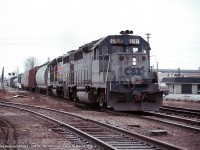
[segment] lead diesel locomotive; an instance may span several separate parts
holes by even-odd
[[[159,89],[156,72],[153,72],[150,66],[150,48],[149,43],[144,40],[141,36],[132,35],[132,31],[121,31],[120,35],[110,35],[82,46],[77,50],[73,50],[62,56],[55,59],[48,64],[47,87],[48,94],[52,94],[57,96],[76,101],[102,106],[110,107],[117,111],[124,111],[157,110],[162,104],[162,93]]]

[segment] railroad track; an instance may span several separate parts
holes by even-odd
[[[65,112],[52,109],[29,105],[3,102],[0,102],[0,105],[6,107],[10,107],[31,113],[54,123],[58,124],[51,129],[61,134],[64,134],[68,140],[76,143],[80,143],[86,145],[83,147],[88,147],[88,149],[107,149],[105,150],[114,149],[182,149],[180,148],[157,140],[144,136],[134,133],[115,127],[82,117],[74,115],[70,113]]]
[[[156,112],[146,111],[145,114],[146,115],[148,116],[142,116],[142,118],[146,118],[147,119],[152,120],[163,123],[175,126],[189,130],[200,132],[200,120],[196,119],[192,119],[187,117],[181,116],[183,117],[178,116],[170,115],[172,114],[167,114],[160,112]]]
[[[174,112],[185,115],[190,115],[195,117],[199,117],[200,119],[199,115],[200,117],[200,110],[194,109],[185,108],[170,106],[164,106],[160,107],[160,110],[163,111]]]
[[[1,148],[4,149],[4,148],[7,149],[7,148],[10,149],[9,146],[10,145],[11,145],[15,146],[17,142],[15,138],[15,130],[12,124],[10,124],[7,120],[0,118],[0,142],[1,140],[0,145],[0,150]]]
[[[126,116],[128,115],[145,119],[151,121],[162,123],[166,125],[166,124],[180,128],[197,132],[200,132],[200,120],[196,119],[192,119],[187,117],[174,116],[167,114],[162,114],[164,113],[149,111],[141,112],[135,113],[137,112],[116,112],[112,110],[108,110],[106,109],[105,111],[113,114],[122,116]]]

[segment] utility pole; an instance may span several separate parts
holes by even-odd
[[[147,35],[146,39],[147,37],[147,41],[149,44],[149,38],[151,38],[150,35],[152,34],[148,33],[145,35]],[[150,52],[149,50],[149,54],[148,59],[150,60]],[[150,67],[150,62],[149,60],[149,65]],[[157,61],[156,60],[156,62],[157,62]]]
[[[4,68],[3,66],[1,78],[2,82],[1,85],[2,83],[2,88],[4,91]]]
[[[149,38],[151,38],[150,35],[152,34],[148,33],[144,35],[147,35],[146,39],[147,37],[147,41],[149,44]]]
[[[181,77],[180,67],[179,69],[178,67],[178,77]]]
[[[16,74],[18,77],[19,73],[19,67],[17,67],[17,71]]]

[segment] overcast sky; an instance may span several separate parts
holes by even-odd
[[[197,70],[200,65],[200,0],[0,0],[0,71],[5,67],[5,73],[16,71],[18,67],[21,73],[24,69],[24,62],[27,57],[34,56],[42,63],[46,61],[48,57],[52,59],[66,53],[71,50],[75,49],[84,44],[111,34],[117,34],[122,30],[133,30],[135,35],[140,35],[146,39],[146,32],[151,34],[150,42],[151,48],[151,65],[156,66],[156,60],[160,69],[193,69]]]

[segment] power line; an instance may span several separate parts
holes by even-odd
[[[200,64],[197,64],[185,62],[176,61],[170,60],[170,62],[178,63],[192,65],[196,65],[200,66]],[[165,62],[169,62],[169,60],[159,59],[157,60],[162,60],[158,62],[160,62],[164,61]]]
[[[173,36],[164,36],[160,35],[162,36],[158,35],[157,37],[157,34],[153,34],[155,35],[154,38],[158,38],[162,40],[164,39],[168,39],[163,41],[168,41],[175,40],[189,42],[199,44],[200,44],[200,41],[191,40],[187,39],[176,38]]]
[[[72,36],[70,37],[0,37],[0,40],[55,40],[70,39],[75,39],[84,38],[82,39],[91,38],[96,38],[96,36],[73,36],[75,37]]]

